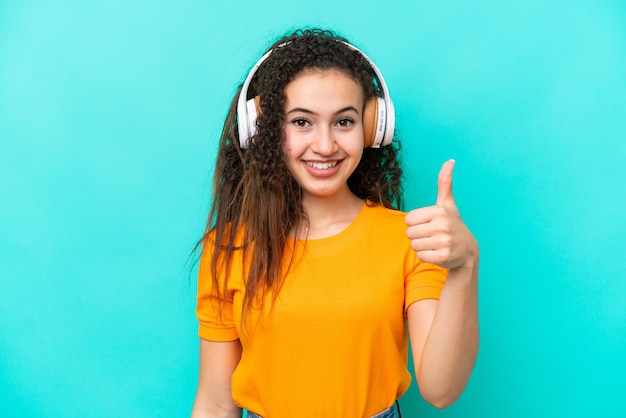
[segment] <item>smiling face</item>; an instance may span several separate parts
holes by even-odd
[[[342,199],[352,195],[347,184],[348,179],[359,163],[363,152],[363,137],[362,114],[364,103],[364,95],[362,87],[345,73],[335,70],[310,70],[298,76],[286,86],[285,117],[285,147],[286,163],[292,175],[303,189],[303,200],[317,197]]]

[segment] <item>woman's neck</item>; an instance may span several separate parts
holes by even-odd
[[[348,227],[358,215],[363,207],[364,201],[347,189],[347,192],[339,195],[327,196],[303,196],[303,204],[304,210],[308,218],[308,224],[301,225],[295,233],[295,237],[299,239],[317,239],[326,238],[338,234]]]

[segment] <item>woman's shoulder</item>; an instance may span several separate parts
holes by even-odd
[[[382,204],[369,201],[366,201],[364,210],[368,211],[372,217],[375,217],[378,222],[383,222],[391,224],[403,224],[406,228],[405,220],[406,212],[399,210],[391,208],[386,207]]]
[[[367,213],[369,221],[361,231],[362,237],[364,244],[372,248],[376,248],[376,253],[389,260],[399,257],[407,260],[415,254],[411,247],[411,243],[407,236],[407,225],[405,221],[406,212],[386,207],[380,204],[368,204],[364,209]]]
[[[202,239],[202,246],[205,248],[214,248],[218,243],[222,248],[231,247],[235,250],[240,249],[244,244],[245,227],[241,227],[237,228],[232,222],[228,222],[222,227],[214,226],[206,233]]]
[[[381,204],[374,203],[367,201],[364,209],[367,226],[368,231],[372,234],[377,235],[383,235],[389,237],[406,237],[406,232],[407,226],[405,220],[406,213],[396,209],[388,208]]]

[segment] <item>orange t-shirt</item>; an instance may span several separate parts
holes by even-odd
[[[447,274],[445,269],[419,260],[409,244],[403,213],[378,206],[365,206],[348,228],[333,237],[304,241],[289,240],[287,247],[295,249],[293,260],[280,291],[273,304],[271,295],[266,295],[262,310],[251,308],[242,327],[241,320],[242,300],[245,291],[240,254],[236,251],[227,288],[227,299],[220,314],[212,283],[209,265],[211,251],[206,249],[200,263],[198,286],[197,311],[200,338],[213,341],[228,341],[240,339],[243,349],[241,359],[232,377],[232,395],[236,404],[265,417],[278,418],[299,416],[316,417],[369,417],[387,408],[408,389],[412,377],[407,369],[408,353],[408,339],[405,313],[409,305],[419,300],[438,298]],[[290,249],[284,259],[292,257]]]

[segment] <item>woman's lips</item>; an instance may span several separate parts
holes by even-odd
[[[342,160],[319,161],[305,160],[304,159],[303,164],[307,172],[311,175],[318,178],[322,178],[331,177],[339,171],[341,164]]]

